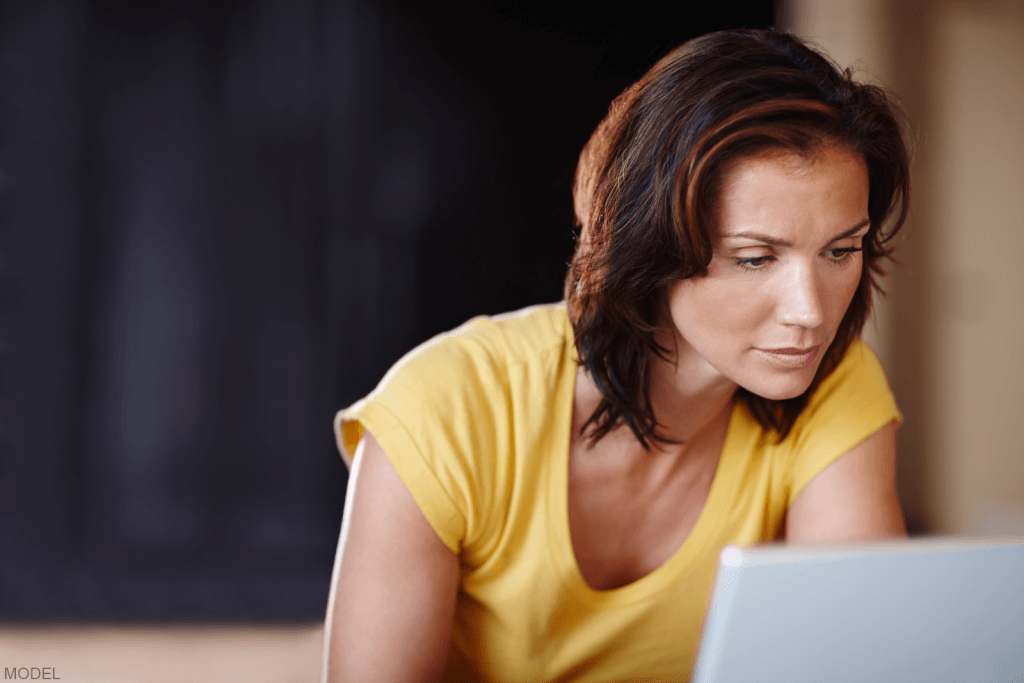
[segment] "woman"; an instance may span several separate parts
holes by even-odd
[[[324,678],[329,681],[496,680],[566,681],[687,680],[720,548],[763,541],[834,542],[905,534],[894,482],[896,407],[877,360],[859,339],[887,243],[906,217],[909,198],[908,161],[896,110],[879,89],[855,83],[820,55],[785,33],[750,30],[711,34],[682,45],[618,98],[582,153],[573,194],[582,236],[566,282],[566,302],[473,321],[416,349],[395,366],[372,395],[339,414],[336,426],[342,454],[355,452],[328,615]]]

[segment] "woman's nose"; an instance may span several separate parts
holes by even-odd
[[[818,328],[824,321],[824,313],[822,307],[822,294],[816,273],[813,267],[796,266],[786,275],[787,279],[782,289],[780,299],[777,304],[780,322],[786,325],[793,325],[811,329]]]

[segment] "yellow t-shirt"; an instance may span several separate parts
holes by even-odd
[[[720,549],[727,544],[750,544],[779,537],[788,503],[823,468],[899,415],[880,365],[865,343],[855,342],[838,368],[821,384],[785,441],[777,445],[738,401],[734,407],[722,453],[706,504],[686,541],[664,565],[632,584],[606,591],[593,590],[582,579],[570,542],[567,499],[568,453],[577,362],[572,330],[563,304],[534,307],[496,318],[477,318],[418,347],[396,364],[369,396],[338,414],[335,424],[339,446],[348,461],[365,428],[373,433],[440,539],[461,558],[462,574],[452,640],[454,654],[446,680],[464,680],[456,669],[468,662],[484,681],[687,681]]]

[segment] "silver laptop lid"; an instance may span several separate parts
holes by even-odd
[[[1024,538],[981,539],[931,538],[838,547],[800,547],[777,545],[748,548],[726,547],[722,552],[691,683],[778,683],[949,682],[1008,683],[1024,680]]]

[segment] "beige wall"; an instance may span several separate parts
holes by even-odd
[[[779,7],[779,23],[827,48],[842,66],[857,60],[876,79],[896,90],[911,120],[916,137],[913,212],[890,284],[890,296],[866,334],[879,351],[906,420],[899,433],[901,494],[908,518],[914,526],[937,532],[1024,534],[1024,251],[1024,2],[957,2],[950,0],[793,0]]]
[[[41,680],[45,667],[48,679],[74,683],[315,683],[320,681],[323,623],[285,626],[163,625],[76,626],[54,625],[0,625],[0,669],[27,669],[26,674]]]

